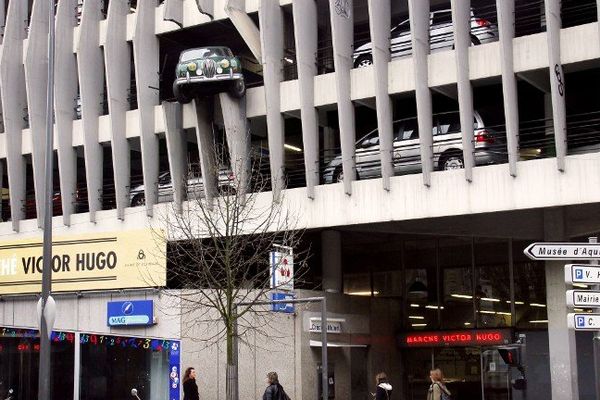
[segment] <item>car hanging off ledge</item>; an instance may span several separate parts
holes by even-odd
[[[189,103],[195,96],[225,91],[229,91],[232,96],[240,99],[245,93],[245,84],[240,60],[232,52],[228,47],[216,46],[184,50],[180,55],[176,70],[176,79],[173,84],[173,91],[178,103]]]

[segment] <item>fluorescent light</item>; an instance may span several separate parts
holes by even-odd
[[[414,308],[418,308],[421,306],[418,304],[413,304],[415,303],[411,304],[410,303],[410,307]]]
[[[423,327],[427,326],[427,323],[415,323],[410,325],[413,327]]]
[[[482,314],[495,314],[497,313],[493,311],[483,310],[479,310],[478,312]]]
[[[497,312],[498,315],[503,315],[510,316],[513,315],[509,312]]]
[[[529,322],[529,323],[536,324],[547,324],[548,322],[548,320],[532,320],[530,321]]]
[[[371,296],[371,294],[376,295],[380,294],[379,293],[378,291],[370,292],[372,291],[353,291],[355,292],[351,292],[345,293],[349,295],[360,296]]]
[[[302,149],[298,147],[288,144],[284,144],[284,148],[285,148],[292,151],[298,152],[302,152]]]
[[[469,326],[472,324],[469,322],[465,322],[464,324],[465,326]]]
[[[546,306],[545,304],[535,303],[530,303],[531,308],[532,307],[536,307],[545,308]]]
[[[471,295],[457,294],[451,294],[451,297],[455,298],[472,299],[472,297]]]
[[[525,303],[521,301],[515,301],[515,305],[524,305]],[[506,302],[507,304],[511,304],[512,302],[508,300]]]
[[[426,318],[423,316],[409,316],[408,318],[410,319],[423,320]]]
[[[444,308],[443,306],[439,306],[439,307],[435,305],[426,305],[425,308],[428,309],[435,309],[437,310],[438,308],[443,310]]]
[[[482,297],[481,300],[491,302],[500,302],[500,300],[495,298],[488,298]]]

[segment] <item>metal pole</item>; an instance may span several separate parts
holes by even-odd
[[[38,388],[38,399],[51,400],[51,345],[49,334],[52,328],[46,320],[46,309],[51,292],[52,270],[52,212],[53,176],[53,121],[54,81],[54,50],[55,43],[54,0],[48,0],[48,25],[49,29],[48,42],[48,71],[46,117],[46,139],[45,162],[45,202],[44,213],[43,258],[42,287],[40,326],[40,354]]]
[[[600,399],[600,336],[600,331],[594,332],[593,343],[594,364],[595,376],[595,387],[596,399]],[[598,243],[598,237],[589,237],[589,243]],[[596,260],[591,260],[590,263],[592,265],[598,265],[600,261]],[[592,288],[594,290],[600,290],[600,285],[593,285]],[[596,312],[600,311],[600,309],[595,309]]]
[[[321,323],[322,345],[322,400],[328,400],[328,372],[327,329],[327,314],[326,299],[324,296],[321,303],[322,308],[321,311]]]

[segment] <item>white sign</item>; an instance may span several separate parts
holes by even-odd
[[[567,317],[568,321],[568,326],[570,329],[586,331],[595,331],[600,330],[600,314],[587,314],[569,313]]]
[[[600,292],[596,291],[580,290],[568,290],[566,293],[566,297],[567,305],[571,307],[600,307]]]
[[[342,332],[342,328],[341,324],[346,321],[343,319],[331,319],[327,318],[327,333],[338,334]],[[310,318],[309,332],[317,333],[321,333],[322,329],[321,318]]]
[[[565,282],[569,284],[577,283],[586,284],[600,284],[600,266],[592,266],[588,264],[566,264],[565,267]]]
[[[283,291],[294,291],[294,263],[291,248],[283,248],[285,249],[289,249],[289,251],[274,251],[270,252],[270,288]]]
[[[600,259],[600,243],[533,243],[523,250],[524,254],[531,259],[536,260],[587,260]]]

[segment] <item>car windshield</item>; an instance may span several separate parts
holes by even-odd
[[[226,48],[218,47],[213,47],[209,48],[205,48],[188,50],[181,54],[180,61],[183,62],[195,59],[205,58],[212,57],[231,57],[232,55],[230,50]]]

